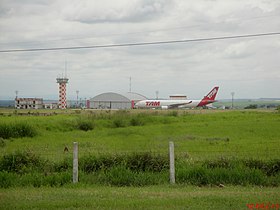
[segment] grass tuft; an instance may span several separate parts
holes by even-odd
[[[36,136],[37,134],[36,130],[30,125],[26,123],[22,122],[21,123],[7,124],[0,124],[0,137],[4,139],[15,138],[32,137]]]

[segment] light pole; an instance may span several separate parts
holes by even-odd
[[[78,108],[78,96],[79,92],[80,91],[76,90],[77,99],[76,104],[76,108]]]
[[[231,108],[232,110],[234,106],[234,102],[233,104],[234,100],[234,94],[236,93],[232,92],[231,91],[232,100],[232,104]]]

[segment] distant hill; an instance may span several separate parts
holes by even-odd
[[[15,102],[13,101],[15,100],[0,100],[0,107],[14,107]]]
[[[280,106],[280,99],[276,98],[270,99],[272,98],[263,98],[259,99],[234,99],[233,104],[234,108],[239,109],[243,109],[251,105],[257,105],[258,108],[275,108],[278,106]],[[219,100],[213,104],[216,107],[231,107],[232,105],[232,100],[230,99],[223,99]]]

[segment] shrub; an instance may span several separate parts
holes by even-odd
[[[157,155],[158,156],[152,155],[152,153],[147,152],[145,153],[135,153],[131,155],[127,156],[127,159],[126,164],[129,169],[137,171],[145,171],[160,172],[168,168],[169,166],[169,161],[167,156]]]
[[[36,136],[36,132],[34,128],[28,124],[24,123],[16,123],[18,124],[14,124],[13,129],[14,134],[15,136],[13,137],[32,137]]]
[[[275,179],[267,179],[267,177],[261,170],[257,169],[251,169],[243,167],[225,168],[220,167],[216,168],[207,168],[204,166],[194,165],[190,165],[185,167],[180,167],[177,171],[176,178],[178,183],[186,183],[200,186],[205,185],[217,185],[221,184],[242,185],[258,185],[267,186],[272,185],[272,181]],[[278,185],[275,182],[274,185]]]
[[[249,159],[247,160],[243,160],[243,163],[246,167],[254,169],[259,169],[264,172],[267,176],[274,176],[278,173],[280,172],[280,159],[278,159],[267,161],[257,160],[253,159]]]
[[[226,158],[222,158],[224,157],[220,158],[216,160],[208,160],[204,161],[203,166],[206,166],[208,168],[224,168],[228,169],[229,168],[234,168],[232,167],[236,166],[236,161]]]
[[[77,123],[77,128],[81,130],[86,131],[92,130],[94,129],[94,125],[92,121],[88,120],[79,120]]]
[[[105,174],[104,181],[112,185],[121,186],[132,186],[134,182],[135,179],[134,174],[133,172],[123,166],[117,166],[113,168],[106,173]]]
[[[83,171],[87,173],[102,171],[106,171],[116,166],[123,166],[133,171],[142,172],[148,171],[155,172],[161,172],[169,167],[168,157],[159,155],[155,156],[148,152],[146,153],[137,153],[125,155],[105,155],[97,157],[93,156],[82,157],[79,162],[80,162],[80,166]]]
[[[168,116],[172,116],[177,117],[178,115],[178,111],[174,110],[170,112],[168,112]]]
[[[164,174],[159,173],[143,172],[136,172],[129,169],[123,166],[116,166],[105,172],[102,177],[99,177],[99,181],[104,184],[107,184],[115,186],[138,186],[153,185],[162,183],[166,182],[167,178]]]
[[[5,141],[1,136],[0,138],[0,147],[5,147],[6,145]]]
[[[16,186],[24,187],[27,186],[39,187],[44,186],[52,186],[50,187],[58,186],[62,186],[66,184],[71,183],[72,179],[72,177],[71,173],[54,173],[47,175],[47,176],[41,173],[35,172],[36,173],[31,173],[20,175],[13,173],[4,172],[0,172],[0,188],[6,188]]]
[[[4,155],[0,161],[0,169],[1,171],[14,172],[21,174],[27,173],[36,170],[43,170],[44,166],[45,166],[46,162],[41,159],[41,158],[30,152],[21,152],[17,151],[17,152],[8,155]]]
[[[257,109],[258,108],[257,104],[250,104],[250,105],[245,107],[244,109]]]
[[[113,127],[118,128],[122,127],[126,127],[126,123],[124,119],[120,118],[117,118],[113,120]]]
[[[17,123],[15,124],[0,124],[0,137],[4,139],[8,139],[13,137],[16,138],[29,137],[33,137],[37,135],[37,133],[35,129],[31,126],[29,124],[23,123]]]
[[[71,158],[65,158],[60,162],[55,163],[51,164],[53,165],[53,170],[56,172],[64,172],[70,169],[72,169],[73,161],[73,159]]]
[[[8,139],[12,137],[13,135],[11,126],[9,126],[6,124],[0,124],[0,137],[4,139]]]
[[[12,174],[5,171],[0,171],[0,188],[7,188],[13,186],[16,182],[17,177],[16,174]]]
[[[130,125],[133,126],[143,126],[144,125],[144,121],[139,117],[132,117],[130,120]]]
[[[120,156],[114,155],[109,155],[105,156],[101,156],[97,157],[93,156],[82,157],[80,160],[80,166],[83,171],[87,173],[95,172],[100,171],[108,170],[113,167],[117,165],[121,165],[123,161],[123,157],[119,155]]]
[[[176,179],[178,183],[186,183],[196,185],[205,185],[209,184],[207,173],[207,170],[204,168],[200,166],[196,166],[198,167],[181,167],[177,170],[176,175]]]

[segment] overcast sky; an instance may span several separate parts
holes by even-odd
[[[89,98],[101,93],[110,92],[124,93],[129,91],[131,76],[132,91],[142,94],[150,98],[155,98],[158,90],[160,98],[167,98],[172,94],[184,94],[193,99],[198,99],[205,95],[214,86],[220,86],[218,99],[232,98],[230,92],[235,92],[235,98],[248,98],[275,97],[280,98],[280,35],[259,37],[158,45],[89,49],[52,51],[0,53],[0,99],[11,99],[15,97],[15,91],[19,90],[19,97],[42,97],[46,99],[54,99],[58,97],[58,86],[56,82],[57,75],[65,74],[65,65],[67,61],[67,76],[69,80],[67,94],[69,99],[75,99],[77,89],[80,97]],[[280,0],[274,0],[114,0],[12,0],[0,0],[0,50],[103,45],[150,42],[218,37],[275,32],[280,32]]]

